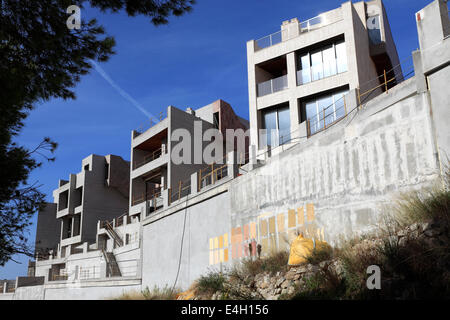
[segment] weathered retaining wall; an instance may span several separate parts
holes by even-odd
[[[176,287],[185,288],[201,275],[207,272],[210,265],[210,239],[212,235],[225,234],[231,229],[230,210],[230,201],[227,189],[229,183],[225,183],[191,200],[196,203],[190,207],[188,201],[182,199],[176,208],[164,211],[144,222],[143,233],[143,252],[142,287],[152,289],[155,285],[161,287],[167,286],[172,287],[176,281]],[[221,260],[226,263],[223,255]]]
[[[17,288],[11,300],[94,300],[113,299],[119,297],[122,293],[135,290],[140,292],[140,279],[121,279],[119,280],[96,280],[81,282],[54,284],[48,284],[36,286],[23,287]]]
[[[428,94],[417,94],[414,79],[410,79],[396,87],[388,93],[375,98],[354,116],[350,116],[322,134],[318,134],[274,158],[270,158],[265,165],[233,181],[230,190],[233,227],[245,226],[257,221],[258,234],[267,239],[265,248],[275,242],[279,244],[281,236],[291,238],[298,228],[308,235],[336,244],[341,237],[350,237],[356,234],[369,231],[378,223],[383,203],[389,211],[392,198],[399,192],[430,185],[438,179],[439,173],[429,115]],[[272,222],[272,230],[265,230],[264,221],[270,226],[270,216],[276,216],[276,223]]]
[[[288,247],[289,242],[301,231],[308,236],[338,245],[339,240],[372,230],[378,223],[383,210],[389,210],[393,198],[400,192],[429,186],[439,182],[439,169],[429,110],[429,92],[418,93],[414,77],[372,100],[356,113],[323,132],[316,135],[267,160],[264,165],[220,186],[222,192],[211,195],[200,201],[192,198],[187,210],[170,208],[145,220],[143,224],[143,287],[173,285],[178,273],[177,286],[185,289],[197,278],[212,268],[216,269],[229,267],[232,262],[256,253],[258,244],[262,246],[262,254]],[[183,248],[180,260],[180,249],[184,232]]]

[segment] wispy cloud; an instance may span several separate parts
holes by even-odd
[[[140,111],[148,118],[153,118],[157,118],[150,113],[138,102],[133,98],[125,91],[116,84],[111,78],[95,61],[91,60],[90,59],[91,64],[95,67],[96,71],[110,84],[122,97],[130,102],[134,107]]]

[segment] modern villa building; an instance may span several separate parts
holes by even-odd
[[[363,92],[376,86],[377,82],[373,80],[379,77],[379,84],[384,81],[383,76],[394,77],[400,82],[402,76],[400,68],[391,69],[399,64],[397,52],[391,33],[386,13],[381,0],[353,3],[349,1],[342,4],[339,8],[325,12],[316,17],[301,22],[296,18],[282,22],[280,31],[260,39],[247,42],[249,106],[251,133],[251,143],[260,149],[264,149],[266,145],[275,146],[309,136],[325,128],[348,113],[344,97],[350,90],[358,88]],[[369,99],[386,89],[381,87],[369,96]],[[392,81],[389,86],[395,85],[396,81]],[[260,128],[268,131],[261,133]]]

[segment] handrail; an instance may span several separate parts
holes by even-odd
[[[162,148],[157,148],[159,149],[154,150],[151,154],[144,156],[144,160],[140,161],[141,162],[134,161],[134,169],[136,169],[140,167],[161,157],[162,156],[163,156]]]
[[[299,32],[299,34],[313,30],[311,27],[312,26],[324,27],[343,20],[342,16],[339,18],[327,22],[326,15],[320,15],[316,16],[304,21],[299,21],[297,25]],[[260,38],[255,40],[256,44],[255,51],[261,50],[272,46],[279,43],[283,42],[282,30],[276,32]],[[319,22],[315,23],[311,23],[311,22],[319,20]]]
[[[135,194],[132,198],[132,204],[133,206],[140,203],[144,202],[146,199],[148,200],[152,198],[153,198],[154,194],[159,193],[161,193],[162,189],[161,187],[154,189],[153,192],[151,192],[143,193],[137,196]]]

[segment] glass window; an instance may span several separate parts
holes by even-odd
[[[377,16],[369,17],[367,20],[367,24],[369,39],[372,44],[377,44],[381,43],[381,36],[380,23],[380,19],[379,15],[375,15]]]
[[[272,111],[269,111],[265,112],[263,116],[264,122],[264,127],[267,131],[266,138],[267,136],[267,145],[272,145],[272,143],[271,139],[273,131],[277,129],[277,119],[276,110]]]
[[[305,55],[301,56],[300,61],[300,69],[299,80],[299,84],[303,84],[311,82],[311,73],[309,53]]]
[[[332,123],[334,120],[334,116],[333,101],[332,96],[328,96],[318,99],[319,122],[320,121],[318,128],[319,127],[321,130],[324,126],[324,121],[326,125],[327,124]]]
[[[335,109],[336,119],[340,119],[342,117],[346,115],[346,107],[344,103],[344,94],[345,96],[348,92],[349,91],[345,91],[341,92],[334,94],[333,99],[334,99]]]
[[[322,51],[323,57],[323,62],[324,70],[323,75],[324,77],[328,77],[336,74],[336,63],[335,50],[334,46],[328,46],[330,47],[326,48]]]
[[[300,67],[297,73],[297,85],[308,83],[312,81],[319,80],[325,77],[331,76],[347,71],[347,59],[345,43],[343,40],[335,44],[327,46],[310,54],[305,54],[301,56],[299,61]]]
[[[346,113],[343,96],[347,94],[349,90],[344,90],[325,96],[308,101],[304,103],[305,110],[309,128],[309,133],[313,134],[327,126],[346,115]]]
[[[312,75],[312,79],[313,81],[318,80],[323,78],[323,71],[322,56],[322,52],[320,51],[311,54],[311,61]]]
[[[264,123],[264,127],[267,131],[266,136],[267,145],[274,146],[285,143],[290,141],[290,114],[289,107],[285,107],[276,109],[264,112],[263,117]]]
[[[345,42],[341,42],[337,44],[336,45],[336,50],[337,68],[337,72],[339,73],[346,72],[347,70],[347,62],[346,49]]]
[[[278,111],[278,126],[279,130],[280,144],[287,143],[290,139],[290,116],[289,109],[287,106],[286,108],[280,109]]]

